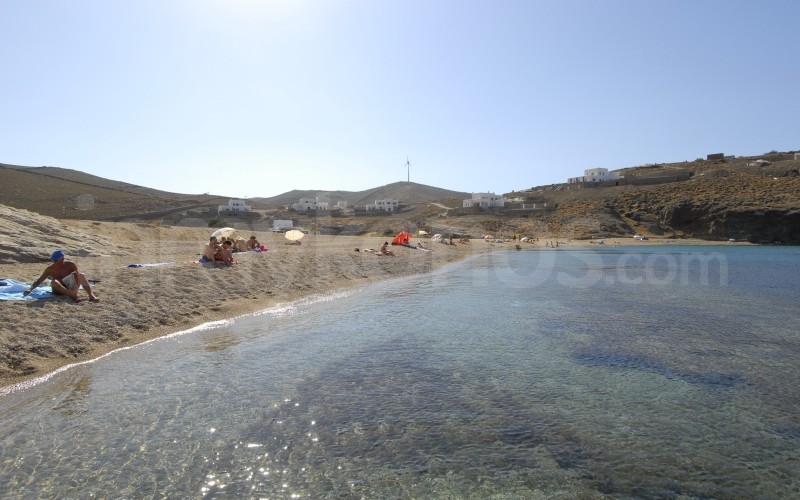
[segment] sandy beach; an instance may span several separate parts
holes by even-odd
[[[8,386],[45,375],[62,366],[91,359],[111,351],[206,323],[264,310],[275,305],[342,288],[361,286],[374,281],[428,272],[479,253],[513,250],[516,242],[488,243],[482,240],[446,245],[421,240],[432,252],[393,246],[396,256],[379,256],[367,250],[377,250],[387,238],[383,236],[304,236],[301,246],[288,245],[282,233],[254,233],[260,242],[268,246],[270,251],[235,253],[239,263],[230,267],[210,268],[196,262],[211,231],[206,228],[173,227],[154,224],[81,221],[63,221],[5,207],[2,220],[4,237],[0,242],[0,278],[31,283],[43,272],[52,251],[61,247],[90,281],[101,301],[93,304],[82,290],[80,304],[67,297],[43,300],[0,302],[0,386]],[[560,247],[589,246],[595,242],[566,240],[555,236],[520,245],[524,250],[545,249],[557,241]],[[663,244],[668,240],[638,241],[611,238],[606,245]],[[673,244],[709,243],[680,241]]]
[[[433,251],[428,252],[393,246],[396,256],[380,256],[364,250],[378,249],[387,238],[379,236],[351,237],[306,235],[299,246],[287,245],[282,233],[255,233],[259,241],[269,247],[269,251],[235,253],[238,264],[228,267],[210,267],[196,263],[211,230],[130,223],[61,222],[57,227],[80,241],[91,241],[91,248],[84,250],[73,248],[57,234],[50,234],[50,241],[43,241],[45,236],[28,233],[21,238],[40,250],[42,261],[35,263],[0,263],[0,278],[32,283],[48,265],[47,258],[54,249],[66,246],[67,259],[74,261],[91,282],[101,302],[92,304],[84,291],[79,292],[84,301],[76,304],[70,297],[42,300],[0,302],[0,385],[7,386],[40,376],[65,365],[98,357],[104,353],[208,322],[263,310],[278,304],[337,289],[364,285],[375,280],[424,273],[491,248],[487,243],[448,245],[426,243]]]

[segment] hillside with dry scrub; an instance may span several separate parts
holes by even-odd
[[[609,204],[622,216],[633,221],[645,230],[655,234],[684,234],[705,239],[727,239],[731,238],[756,242],[771,242],[798,243],[798,230],[800,226],[800,206],[797,201],[800,191],[800,177],[771,177],[746,173],[732,172],[725,176],[712,178],[704,176],[696,176],[685,182],[661,186],[657,189],[623,194],[612,199]]]
[[[548,205],[546,210],[525,210],[521,201],[501,209],[460,210],[465,194],[413,183],[396,183],[357,193],[338,191],[326,192],[333,198],[348,200],[348,206],[359,210],[300,213],[289,210],[286,205],[298,196],[312,197],[319,192],[295,191],[271,198],[247,199],[254,211],[246,214],[217,217],[216,206],[227,202],[228,197],[166,193],[63,169],[0,166],[0,203],[61,219],[128,221],[199,227],[217,222],[251,232],[269,231],[274,220],[292,219],[294,224],[323,234],[346,235],[391,235],[404,229],[416,234],[420,229],[432,234],[475,237],[518,234],[574,239],[630,237],[636,234],[673,238],[695,238],[716,241],[733,240],[766,243],[800,244],[800,160],[794,160],[794,153],[771,153],[759,156],[634,167],[620,170],[628,182],[594,187],[547,186],[506,194],[509,199],[522,199]],[[400,199],[400,207],[395,213],[364,213],[364,206],[374,199]],[[648,183],[647,179],[660,179],[666,182]],[[82,207],[81,199],[91,200]]]

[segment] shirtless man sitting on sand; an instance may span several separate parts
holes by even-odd
[[[205,245],[203,252],[203,257],[205,261],[213,263],[218,260],[222,260],[220,254],[221,250],[221,246],[218,242],[216,236],[211,236],[207,245]]]
[[[229,239],[223,242],[221,250],[220,255],[217,259],[221,259],[224,265],[229,266],[234,264],[238,264],[238,260],[234,259],[232,250],[233,246],[233,242]]]
[[[71,261],[66,261],[64,251],[57,250],[51,255],[50,260],[54,262],[47,267],[40,277],[33,283],[29,289],[22,293],[26,296],[47,278],[51,278],[52,293],[71,296],[76,303],[82,301],[78,295],[78,290],[82,286],[89,296],[89,300],[93,302],[99,302],[99,298],[93,293],[90,285],[84,274],[79,272],[76,264]]]
[[[255,235],[252,235],[248,241],[247,240],[246,246],[247,250],[254,250],[261,247],[261,245],[257,240]]]

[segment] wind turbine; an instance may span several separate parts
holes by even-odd
[[[407,161],[405,166],[407,167],[407,182],[411,183],[410,182],[410,162],[407,155]]]

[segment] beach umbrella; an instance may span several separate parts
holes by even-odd
[[[224,238],[233,238],[236,234],[236,229],[229,227],[224,227],[226,228],[221,228],[214,231],[211,236],[219,239]]]
[[[304,237],[304,233],[302,231],[296,230],[290,230],[285,233],[285,238],[291,241],[296,241],[301,239]]]

